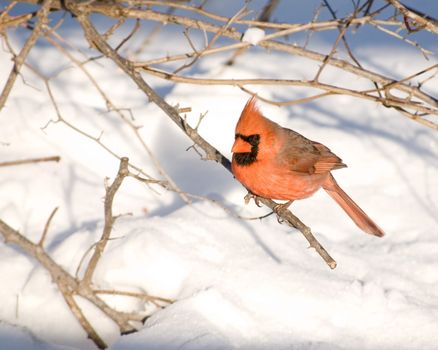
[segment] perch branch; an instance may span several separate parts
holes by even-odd
[[[149,98],[154,103],[190,137],[194,143],[203,149],[207,156],[206,158],[221,163],[227,170],[231,171],[231,166],[230,161],[198,134],[196,130],[190,127],[180,116],[177,110],[171,106],[154,91],[145,81],[129,61],[123,58],[113,49],[109,45],[100,35],[91,23],[86,13],[80,12],[76,12],[77,17],[90,44],[93,44],[101,53],[109,58],[115,63],[126,73]],[[305,225],[289,211],[283,211],[286,213],[281,213],[281,217],[292,226],[298,229],[303,234],[310,244],[328,265],[332,269],[336,267],[336,263],[313,235],[310,229]],[[271,200],[263,198],[263,202],[271,208],[274,208],[277,204]]]
[[[288,225],[297,229],[300,231],[308,242],[311,248],[314,248],[315,250],[321,257],[331,269],[336,268],[337,264],[327,251],[319,242],[312,233],[310,228],[307,226],[297,217],[289,210],[285,210],[280,213],[281,219],[285,221]],[[278,204],[269,199],[263,198],[259,198],[259,201],[274,211],[278,205]]]

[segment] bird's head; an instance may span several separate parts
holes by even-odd
[[[235,139],[232,150],[235,161],[240,165],[249,165],[258,159],[263,148],[268,148],[274,128],[276,124],[264,117],[256,105],[256,97],[252,97],[245,105],[235,129]]]

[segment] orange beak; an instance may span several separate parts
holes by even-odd
[[[231,152],[236,153],[247,153],[251,152],[251,147],[252,147],[249,143],[245,141],[240,138],[236,138],[236,139],[233,145]]]

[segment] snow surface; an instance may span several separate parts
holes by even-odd
[[[339,264],[333,271],[309,248],[301,234],[277,222],[274,217],[252,221],[238,219],[208,201],[196,201],[189,207],[176,195],[158,188],[154,191],[128,178],[115,198],[114,213],[133,213],[118,220],[111,241],[96,270],[95,283],[101,287],[143,292],[178,300],[172,305],[153,314],[138,333],[120,337],[114,325],[89,305],[81,304],[96,329],[114,349],[300,349],[304,350],[373,349],[436,349],[438,337],[438,134],[402,117],[396,111],[345,96],[336,96],[303,105],[279,108],[260,103],[263,112],[272,119],[330,147],[349,167],[334,174],[340,184],[388,234],[380,239],[363,234],[322,190],[307,200],[294,203],[293,210],[307,224]],[[85,251],[100,237],[103,221],[104,178],[115,176],[119,162],[96,144],[61,123],[46,124],[56,116],[41,81],[25,68],[26,83],[19,79],[1,116],[0,153],[2,161],[61,154],[61,162],[0,168],[0,217],[37,242],[49,214],[56,205],[60,208],[52,223],[46,247],[55,260],[73,274]],[[14,247],[0,244],[0,349],[94,349],[68,308],[45,270]],[[102,61],[88,66],[118,107],[130,107],[145,139],[166,170],[183,190],[223,201],[230,210],[248,216],[263,215],[267,210],[243,204],[244,189],[218,164],[201,161],[195,151],[185,151],[192,143],[113,66]],[[30,57],[42,71],[51,76],[55,96],[65,119],[96,137],[103,131],[101,142],[152,174],[157,175],[151,161],[128,129],[114,113],[106,112],[105,104],[79,70],[73,67],[53,48],[41,45],[33,49]],[[170,103],[193,107],[188,119],[193,125],[201,112],[209,111],[199,128],[201,135],[229,157],[235,124],[248,97],[235,87],[176,86],[144,76]],[[220,78],[313,77],[319,66],[294,56],[250,50],[230,67],[223,66],[228,56],[203,57],[195,76]],[[392,48],[396,64],[377,46],[369,45],[357,50],[362,63],[373,70],[402,77],[432,64],[410,49]],[[148,54],[152,58],[176,49],[184,51],[186,42],[176,37],[157,37]],[[287,100],[303,97],[308,91],[303,89],[258,87],[257,92],[268,98]],[[326,66],[322,76],[328,82],[361,87],[367,86],[364,82]],[[146,307],[136,300],[118,297],[106,299],[120,310],[137,310]],[[0,81],[4,82],[12,64],[6,55],[0,55]],[[429,91],[438,91],[436,78],[428,84]]]
[[[260,41],[264,39],[265,35],[265,31],[261,28],[251,27],[246,30],[242,38],[242,42],[247,42],[252,44],[253,45],[257,45]]]

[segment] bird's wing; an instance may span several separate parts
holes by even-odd
[[[305,174],[320,174],[329,172],[329,171],[341,168],[346,167],[342,160],[333,153],[324,145],[310,140],[298,133],[292,130],[284,128],[285,133],[284,134],[283,144],[278,157],[278,161],[284,166],[295,172]]]

